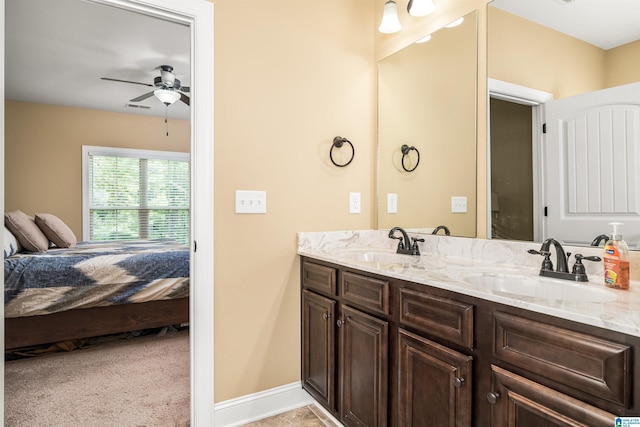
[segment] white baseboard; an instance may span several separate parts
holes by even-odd
[[[233,427],[238,426],[281,413],[308,405],[313,404],[314,400],[307,392],[302,389],[300,381],[282,386],[218,403],[214,405],[216,427]]]

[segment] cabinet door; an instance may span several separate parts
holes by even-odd
[[[388,379],[388,322],[384,321],[343,305],[339,322],[340,332],[341,421],[347,426],[387,426]]]
[[[302,300],[302,339],[303,343],[302,360],[302,380],[304,389],[330,410],[335,412],[335,330],[334,326],[335,316],[335,301],[321,296],[312,292],[304,290]]]
[[[403,426],[423,427],[442,426],[455,427],[470,426],[472,418],[472,357],[463,354],[401,329],[398,336],[399,345],[398,364],[398,405],[399,413],[398,425]]]
[[[491,425],[497,427],[555,427],[559,426],[610,427],[615,425],[616,415],[612,414],[529,380],[498,367],[492,365],[493,381],[493,391],[488,394],[487,398],[493,405],[491,415]]]

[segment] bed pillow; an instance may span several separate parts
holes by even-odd
[[[4,260],[11,256],[19,252],[20,252],[21,248],[19,243],[17,239],[5,225],[4,229],[4,233],[3,237],[4,243]]]
[[[45,252],[49,247],[49,240],[36,224],[33,219],[20,210],[16,210],[16,211],[5,213],[5,225],[15,236],[20,244],[26,251],[37,252]]]
[[[75,246],[77,242],[76,237],[71,229],[60,219],[53,214],[41,213],[35,213],[35,223],[49,240],[55,244],[58,248],[70,248]]]

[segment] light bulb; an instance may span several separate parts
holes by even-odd
[[[407,9],[408,13],[412,16],[419,17],[425,16],[431,14],[435,10],[435,6],[432,0],[410,0],[408,4]]]
[[[400,31],[402,27],[399,21],[396,3],[392,0],[385,2],[383,15],[381,23],[378,29],[379,32],[387,34],[394,33]]]

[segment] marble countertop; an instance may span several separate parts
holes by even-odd
[[[309,257],[364,271],[447,290],[499,303],[640,337],[640,281],[632,280],[629,291],[606,288],[602,283],[602,263],[585,263],[590,281],[581,283],[540,277],[538,273],[542,258],[528,254],[526,250],[532,248],[539,249],[536,244],[523,242],[511,242],[426,235],[421,235],[426,241],[420,244],[421,256],[402,255],[394,253],[397,242],[388,238],[386,231],[370,230],[357,231],[298,233],[298,255]],[[580,251],[585,256],[600,255],[601,248],[567,248],[568,252]],[[551,257],[555,262],[555,252]]]

